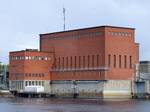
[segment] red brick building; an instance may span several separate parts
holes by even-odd
[[[13,52],[10,52],[10,66],[9,70],[10,74],[9,80],[11,80],[11,84],[13,87],[11,88],[17,87],[14,89],[18,88],[18,90],[23,89],[24,85],[25,86],[37,85],[42,86],[40,85],[44,86],[44,82],[50,80],[50,77],[49,70],[51,70],[53,64],[53,60],[54,56],[52,53],[44,52],[39,52],[38,50],[32,49],[27,49],[25,50]]]
[[[14,52],[10,52],[10,85],[12,90],[16,90],[16,88],[23,90],[25,86],[36,85],[41,85],[45,87],[45,90],[50,91],[56,87],[50,89],[50,81],[89,81],[124,80],[129,80],[131,81],[134,77],[134,65],[139,62],[139,44],[135,42],[135,28],[129,28],[110,26],[100,26],[96,27],[80,29],[67,31],[51,33],[44,34],[40,34],[40,51],[34,51],[30,50]],[[57,86],[58,89],[55,91],[58,92],[60,87]],[[123,82],[117,82],[119,85]],[[129,81],[128,86],[129,90],[130,83]],[[122,85],[119,87],[122,88]]]
[[[51,80],[110,80],[122,80],[120,79],[127,80],[131,80],[134,76],[134,64],[139,62],[139,44],[135,43],[134,33],[135,33],[133,28],[128,28],[108,26],[99,26],[101,27],[97,27],[81,29],[74,30],[62,32],[43,34],[40,35],[40,51],[53,52],[54,52],[55,56],[54,67],[52,71],[51,72]]]

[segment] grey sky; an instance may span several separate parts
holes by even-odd
[[[41,33],[61,31],[63,28],[63,20],[62,11],[63,1],[66,9],[66,22],[67,20],[66,27],[68,29],[74,29],[94,26],[107,25],[123,26],[132,27],[136,28],[136,42],[140,43],[140,60],[149,60],[150,58],[149,45],[150,47],[150,35],[149,31],[150,23],[150,0],[0,0],[0,35],[1,33],[0,40],[0,60],[4,63],[8,63],[8,55],[9,51],[13,51],[20,50],[27,48],[39,48],[39,34]]]

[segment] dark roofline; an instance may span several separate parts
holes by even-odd
[[[115,28],[126,29],[135,30],[135,28],[124,27],[114,26],[105,25],[103,26],[98,26],[85,28],[76,29],[63,31],[54,32],[50,33],[40,34],[40,38],[42,35],[48,35],[60,33],[70,32],[74,31],[85,30],[99,28],[106,28],[104,27]]]
[[[10,53],[23,52],[39,52],[38,49],[24,49],[26,50],[14,51],[10,52]]]
[[[150,63],[150,61],[140,61],[140,64],[145,64]]]
[[[53,52],[40,51],[31,51],[22,50],[18,51],[11,51],[8,53],[14,53],[25,52],[23,53],[27,52],[31,52],[42,53],[55,53]]]

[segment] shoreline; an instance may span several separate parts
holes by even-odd
[[[7,98],[11,97],[10,98],[16,97],[8,90],[0,90],[0,97]]]

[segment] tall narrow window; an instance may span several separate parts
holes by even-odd
[[[127,57],[128,56],[124,55],[124,68],[127,68]]]
[[[70,68],[72,68],[72,57],[71,55],[70,62]]]
[[[74,61],[75,67],[76,68],[77,59],[76,55]]]
[[[83,68],[85,68],[85,56],[83,56]]]
[[[90,56],[88,54],[88,67],[89,69],[90,61]]]
[[[130,68],[132,68],[132,56],[130,56]]]
[[[79,69],[81,66],[81,56],[79,56]]]
[[[28,81],[24,81],[26,82],[25,85],[26,86],[28,86]]]
[[[59,70],[61,66],[60,63],[60,56],[58,59],[58,64]]]
[[[57,66],[56,57],[54,60],[54,67],[57,68],[58,64]]]
[[[62,67],[64,70],[64,56],[62,59]]]
[[[109,53],[108,58],[108,67],[112,66],[111,65],[111,55]]]
[[[31,81],[29,81],[29,87],[31,85]]]
[[[116,55],[114,55],[114,68],[116,68]]]
[[[68,57],[66,57],[66,68],[68,68]]]
[[[99,55],[97,55],[97,67],[99,67]]]
[[[92,55],[92,66],[94,69],[94,57],[96,56]]]
[[[119,68],[121,68],[121,63],[122,65],[121,60],[121,55],[119,55]]]

